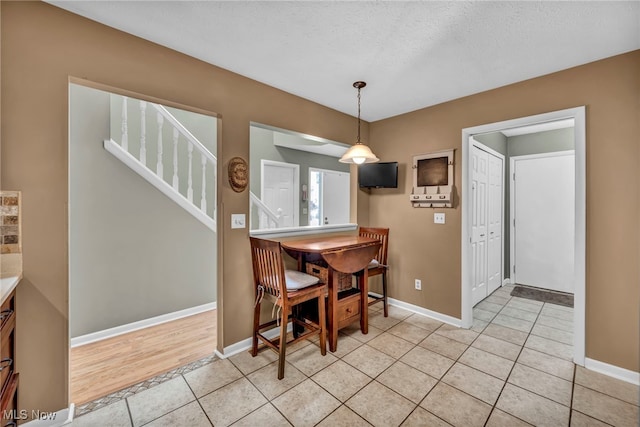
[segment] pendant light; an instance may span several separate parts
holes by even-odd
[[[379,160],[369,147],[364,144],[360,141],[360,90],[366,86],[366,82],[358,81],[352,84],[358,91],[358,127],[357,140],[355,145],[351,146],[339,160],[342,163],[351,163],[355,164],[372,163],[378,162]]]

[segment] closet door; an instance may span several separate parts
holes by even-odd
[[[503,268],[502,263],[503,241],[502,237],[503,223],[502,219],[504,210],[503,205],[504,161],[500,158],[488,153],[488,198],[487,202],[488,220],[488,248],[487,257],[488,279],[487,292],[490,294],[501,286]]]
[[[489,157],[488,153],[472,145],[471,150],[471,163],[472,169],[471,173],[472,183],[471,193],[472,211],[471,237],[472,267],[471,275],[472,291],[472,300],[474,306],[488,295],[487,285],[488,275],[487,271],[488,253],[488,191],[489,175],[488,171],[489,165]]]

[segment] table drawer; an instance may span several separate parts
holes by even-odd
[[[339,329],[355,321],[359,321],[360,317],[360,295],[356,294],[338,301],[336,317],[336,320],[338,324],[338,329]]]

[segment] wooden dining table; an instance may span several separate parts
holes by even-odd
[[[381,244],[379,240],[372,238],[355,235],[347,236],[322,236],[281,242],[282,248],[298,262],[298,270],[305,271],[307,262],[312,262],[322,260],[327,264],[328,271],[327,278],[328,291],[327,314],[327,326],[330,352],[335,352],[337,348],[337,338],[339,329],[359,319],[362,334],[368,334],[368,283],[367,266],[376,255]],[[358,292],[340,292],[336,278],[336,272],[353,274],[363,270],[363,274],[357,275],[358,285]]]

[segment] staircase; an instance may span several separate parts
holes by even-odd
[[[250,230],[257,229],[272,229],[281,227],[281,219],[280,215],[275,213],[259,198],[252,192],[250,192]],[[258,222],[258,227],[253,225],[254,214],[257,218]]]
[[[119,124],[112,113],[111,122],[112,138],[104,141],[104,148],[172,200],[213,231],[216,232],[216,196],[217,158],[164,106],[154,103],[111,94],[111,111],[121,111]],[[113,139],[119,127],[119,142]],[[169,155],[165,155],[165,148],[169,148]],[[165,168],[171,173],[165,174]]]

